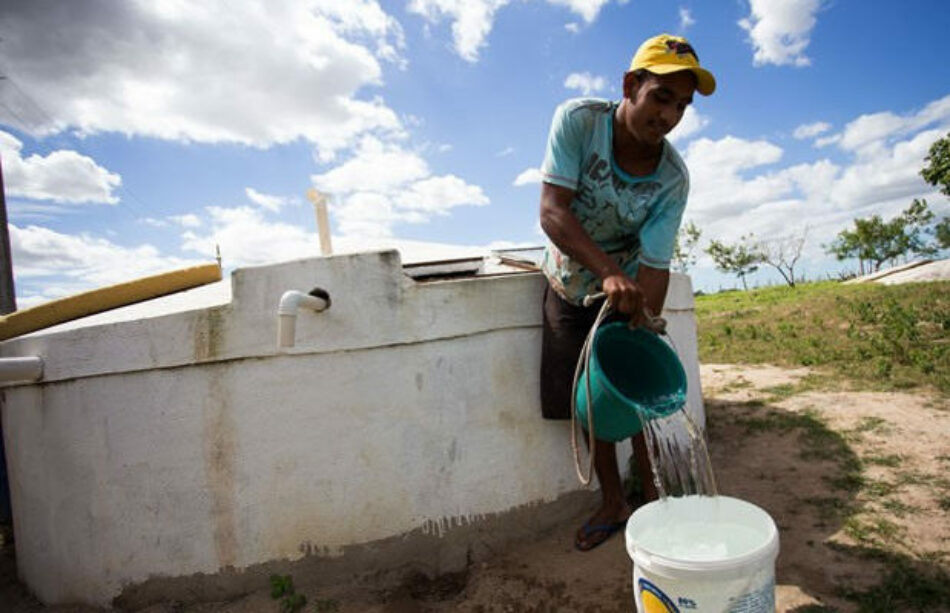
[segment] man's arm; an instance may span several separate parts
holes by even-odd
[[[636,321],[641,320],[644,295],[637,283],[625,274],[621,268],[592,240],[570,209],[575,192],[567,188],[542,182],[540,210],[540,221],[542,229],[556,246],[564,253],[598,276],[601,280],[603,289],[614,308],[623,313],[633,316]],[[650,291],[659,294],[660,308],[665,294],[665,283],[660,293],[658,287]],[[649,276],[644,279],[651,284],[656,284]]]
[[[670,275],[669,270],[653,268],[645,265],[641,262],[637,273],[636,282],[639,286],[644,298],[644,303],[652,316],[660,316],[663,306],[668,287]]]

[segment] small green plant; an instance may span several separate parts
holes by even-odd
[[[898,500],[889,499],[884,501],[882,505],[885,509],[897,517],[904,517],[910,513],[918,511],[919,508],[905,503]]]
[[[903,458],[902,456],[895,454],[890,454],[886,455],[869,455],[864,457],[863,459],[867,464],[895,468],[901,465]]]
[[[844,526],[845,533],[861,545],[869,547],[879,547],[900,542],[902,531],[901,527],[892,521],[879,517],[869,517],[852,516],[845,521]]]
[[[790,384],[782,384],[762,389],[762,392],[770,395],[769,402],[775,402],[792,396],[799,392],[797,386]]]
[[[867,432],[872,432],[880,434],[888,434],[891,430],[889,422],[879,417],[867,416],[862,418],[855,431],[860,433]]]
[[[900,485],[882,480],[872,480],[868,479],[865,482],[862,492],[867,496],[873,498],[885,498],[895,493]]]
[[[270,576],[272,598],[279,601],[279,608],[282,613],[295,613],[303,608],[306,604],[306,597],[302,594],[296,592],[291,575],[279,575],[275,574]]]

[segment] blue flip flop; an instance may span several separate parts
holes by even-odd
[[[592,525],[589,521],[582,526],[583,540],[586,540],[593,535],[599,534],[603,535],[599,540],[595,540],[587,546],[583,546],[580,541],[575,536],[575,549],[585,552],[593,549],[605,542],[615,533],[625,527],[626,520],[615,522],[616,523]]]

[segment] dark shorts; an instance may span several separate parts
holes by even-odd
[[[589,307],[576,306],[560,297],[551,287],[546,285],[543,300],[543,322],[541,372],[540,380],[542,416],[548,419],[569,419],[570,415],[573,380],[577,363],[585,340],[600,310],[602,301],[597,302]],[[621,318],[608,316],[607,321],[616,320]]]

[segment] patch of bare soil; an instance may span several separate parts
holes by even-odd
[[[777,612],[861,611],[861,607],[846,593],[861,593],[881,584],[894,568],[910,569],[911,577],[931,577],[950,571],[950,479],[950,408],[943,399],[924,393],[877,393],[846,391],[813,391],[797,386],[810,371],[728,365],[703,365],[702,370],[710,450],[721,493],[748,500],[767,510],[780,528],[781,550],[777,564]],[[440,577],[410,576],[399,587],[354,586],[316,587],[305,577],[294,577],[299,592],[308,596],[306,611],[386,613],[437,612],[599,612],[632,611],[631,566],[621,533],[593,551],[583,553],[573,550],[573,533],[586,517],[581,514],[528,543],[511,547],[482,562],[475,562],[464,572]],[[232,602],[185,606],[171,602],[147,608],[147,613],[279,611],[278,603],[264,590]],[[894,600],[872,611],[950,611],[947,602],[910,603],[900,599],[908,581],[905,576],[901,587],[876,591],[873,598]],[[14,598],[12,611],[46,611],[9,580],[9,568],[3,567],[7,582],[0,581],[0,598]],[[597,493],[591,492],[591,510],[596,505]]]
[[[950,490],[947,472],[950,465],[950,408],[944,399],[924,393],[882,393],[843,391],[795,391],[794,386],[809,373],[807,369],[787,370],[765,366],[703,365],[702,372],[711,453],[722,493],[752,501],[771,513],[780,529],[781,551],[777,564],[778,611],[815,610],[818,604],[843,613],[861,608],[843,595],[849,591],[865,592],[885,581],[895,568],[910,569],[907,576],[936,577],[950,570],[950,519],[946,507]],[[894,605],[873,610],[950,611],[947,601],[908,603],[896,597]],[[901,596],[901,585],[878,590],[881,597]],[[926,588],[914,594],[926,601]]]

